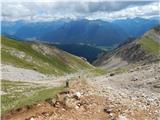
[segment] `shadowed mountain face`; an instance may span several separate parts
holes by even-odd
[[[23,21],[11,22],[2,22],[2,34],[14,38],[26,40],[40,40],[55,43],[57,42],[61,44],[80,44],[78,43],[90,44],[98,46],[112,46],[117,45],[131,38],[135,38],[139,37],[145,33],[143,32],[145,32],[158,24],[158,20],[150,19],[146,20],[146,19],[135,18],[133,19],[116,20],[111,22],[110,22],[98,20],[91,20],[93,21],[83,19],[81,20],[77,20],[73,21],[69,20],[62,20],[50,22],[36,22],[28,23]]]
[[[97,48],[99,47],[89,45],[81,44],[54,44],[55,46],[74,55],[76,55],[84,58],[91,63],[97,59],[99,55],[100,55],[105,52],[107,51],[102,49],[103,48]]]
[[[149,63],[154,62],[160,60],[160,53],[159,55],[160,49],[160,26],[158,26],[153,29],[152,29],[144,34],[143,36],[138,39],[134,41],[127,42],[111,52],[106,54],[105,55],[100,57],[99,59],[94,62],[94,64],[98,66],[102,66],[106,69],[112,68],[125,66],[126,65],[130,63],[138,63],[136,62]]]

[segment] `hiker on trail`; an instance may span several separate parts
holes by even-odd
[[[66,86],[68,89],[69,85],[69,80],[67,80],[66,82]]]

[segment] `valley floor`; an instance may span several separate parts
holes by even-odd
[[[40,102],[36,104],[7,112],[3,115],[3,119],[8,120],[159,120],[160,118],[160,63],[156,63],[152,64],[139,66],[128,71],[121,73],[116,73],[112,72],[102,76],[92,77],[93,76],[88,77],[83,73],[81,73],[70,76],[66,79],[59,80],[65,82],[68,79],[72,78],[76,79],[70,82],[69,83],[69,88],[65,89],[64,92],[57,93],[57,98],[50,99],[44,102]],[[59,79],[57,77],[57,82]]]

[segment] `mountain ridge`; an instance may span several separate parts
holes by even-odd
[[[107,54],[105,54],[98,59],[94,62],[94,65],[98,66],[102,66],[105,69],[112,69],[117,68],[115,69],[122,67],[133,64],[139,63],[143,64],[155,62],[160,60],[160,54],[159,56],[160,48],[160,43],[159,38],[160,38],[159,34],[160,32],[159,26],[158,26],[154,28],[145,33],[143,36],[134,41],[130,41],[123,44],[118,47],[114,50]]]

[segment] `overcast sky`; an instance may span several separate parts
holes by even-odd
[[[112,20],[126,18],[142,17],[147,18],[151,17],[158,16],[160,11],[159,10],[160,4],[159,6],[158,0],[144,0],[138,1],[116,0],[109,1],[103,0],[71,0],[45,0],[45,3],[44,0],[28,0],[28,2],[24,2],[24,0],[3,0],[1,4],[2,4],[1,9],[2,7],[2,20],[13,21],[19,20],[34,21],[49,21],[56,20],[64,18],[75,19],[85,19],[94,20],[98,19],[105,20]],[[77,1],[82,1],[80,2]]]

